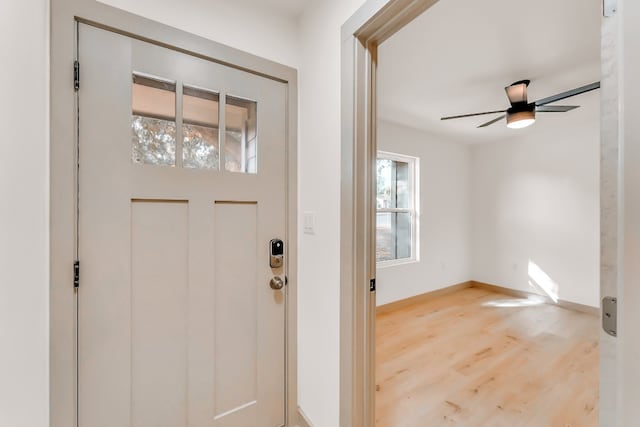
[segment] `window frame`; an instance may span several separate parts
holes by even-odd
[[[377,165],[377,160],[389,160],[399,162],[403,162],[408,164],[408,177],[407,181],[408,185],[409,203],[409,208],[378,208],[376,203],[376,236],[377,234],[377,213],[409,213],[410,217],[411,231],[411,240],[410,245],[411,255],[408,257],[378,261],[376,256],[376,264],[377,268],[382,268],[417,262],[419,261],[419,208],[419,157],[379,150],[376,152],[376,167]],[[377,248],[377,239],[376,241],[376,250]]]

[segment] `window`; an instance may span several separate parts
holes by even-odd
[[[378,152],[377,163],[377,187],[376,258],[377,262],[389,264],[398,261],[411,261],[417,259],[417,214],[416,210],[417,200],[416,192],[417,184],[417,158],[384,152]]]

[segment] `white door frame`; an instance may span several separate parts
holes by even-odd
[[[341,109],[342,113],[341,136],[342,143],[341,232],[341,260],[340,427],[367,427],[375,424],[375,320],[376,296],[371,286],[376,274],[375,250],[376,81],[377,46],[435,4],[439,0],[368,0],[342,27],[341,78],[342,90]],[[618,71],[620,12],[610,17],[603,17],[602,28],[601,153],[601,296],[617,297],[622,285],[619,272],[622,253],[620,243],[624,234],[620,224],[622,216],[622,198],[620,193],[624,155],[620,155],[622,142],[618,131],[619,119],[618,100],[620,96]],[[618,358],[619,339],[611,337],[601,330],[600,337],[600,426],[619,426],[617,413],[620,402],[618,388],[624,375],[620,372]]]
[[[50,193],[50,376],[50,427],[77,426],[76,329],[76,295],[73,285],[73,266],[76,256],[76,191],[77,187],[76,164],[77,137],[76,120],[77,107],[73,79],[73,66],[76,55],[75,46],[77,22],[81,22],[155,44],[160,46],[282,82],[287,85],[287,236],[288,276],[286,319],[286,426],[307,425],[299,414],[297,402],[297,150],[297,70],[171,27],[123,11],[92,0],[51,0],[50,93],[51,98]]]

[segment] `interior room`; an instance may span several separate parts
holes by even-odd
[[[585,86],[600,81],[600,4],[597,0],[543,1],[519,7],[517,13],[500,1],[451,0],[439,2],[381,45],[378,52],[377,233],[376,426],[425,425],[569,425],[594,426],[598,424],[599,262],[600,238],[599,182],[600,90]],[[527,101],[537,109],[534,124],[518,129],[514,114],[502,110],[517,106],[505,89],[526,90]],[[580,108],[543,108],[539,100],[580,87],[585,92],[547,104]],[[489,111],[498,112],[446,120],[440,118]]]

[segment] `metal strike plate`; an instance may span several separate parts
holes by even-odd
[[[605,332],[610,335],[616,337],[617,335],[617,298],[611,297],[604,297],[602,303],[602,326]]]
[[[610,17],[614,15],[617,11],[617,0],[603,0],[603,15],[606,17]]]

